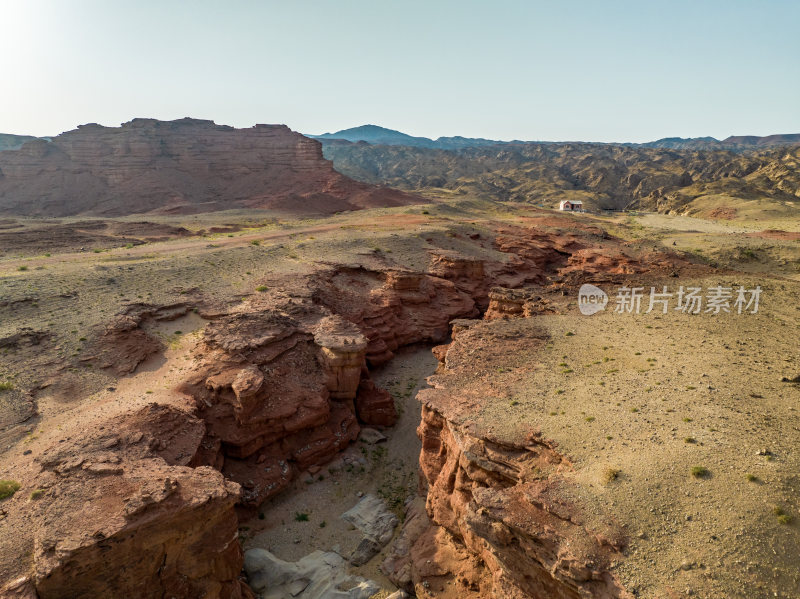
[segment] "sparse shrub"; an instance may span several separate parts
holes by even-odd
[[[325,528],[327,524],[326,525],[326,520],[325,522],[324,520],[320,522],[319,525],[320,528]]]
[[[44,494],[45,490],[43,489],[35,489],[30,495],[30,500],[36,500],[38,499]]]
[[[569,331],[567,332],[566,332],[565,336],[574,336],[574,332]]]
[[[603,471],[602,475],[603,481],[607,484],[617,479],[621,472],[619,469],[611,467],[606,467]]]
[[[8,498],[14,495],[18,491],[21,486],[17,481],[9,480],[0,480],[0,500]]]
[[[258,240],[253,240],[249,243],[254,246],[258,246],[260,245],[260,241]]]
[[[263,285],[259,285],[261,286],[256,287],[256,291],[260,292],[264,292],[268,290],[268,287]]]
[[[511,406],[515,406],[519,405],[519,401],[515,400],[512,400],[510,403]]]
[[[557,389],[556,392],[556,394],[560,394],[559,395],[564,393],[564,390],[562,389]]]
[[[746,475],[746,479],[750,482],[758,482],[759,480],[759,478],[755,475],[749,473],[747,474]]]
[[[9,381],[3,381],[5,382],[0,382],[0,391],[14,390],[14,384]]]
[[[309,521],[309,516],[307,513],[303,512],[295,512],[294,519],[298,522],[305,522]]]
[[[28,269],[28,267],[26,266],[19,266],[17,270],[20,271],[27,271]]]
[[[785,512],[782,507],[776,505],[773,508],[773,513],[781,524],[787,525],[791,523],[793,519],[790,515]]]
[[[701,478],[706,477],[710,474],[708,469],[702,466],[695,466],[691,468],[691,475],[696,478]]]
[[[639,409],[637,407],[633,407],[629,410],[633,413],[635,413],[639,412]]]
[[[431,213],[427,210],[422,210],[422,214],[427,215]]]
[[[587,416],[586,418],[585,416],[585,421],[588,422],[592,422],[596,419],[595,418],[594,416]]]
[[[686,437],[685,439],[684,437],[684,442],[688,444],[693,444],[697,443],[696,439],[692,437]]]

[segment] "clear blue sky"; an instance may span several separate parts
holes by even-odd
[[[301,132],[320,133],[372,122],[423,136],[460,135],[506,139],[644,141],[669,136],[800,133],[800,2],[793,0],[549,1],[285,0],[279,1],[127,0],[0,0],[0,132],[49,136],[91,121],[113,126],[135,117],[176,118],[190,116],[242,127],[260,123],[284,123]]]

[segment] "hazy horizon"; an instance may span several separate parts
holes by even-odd
[[[130,6],[87,0],[64,3],[54,0],[0,1],[6,27],[0,42],[0,57],[6,92],[0,95],[0,133],[52,136],[92,121],[111,127],[138,117],[168,120],[189,116],[238,127],[277,122],[303,133],[320,134],[371,123],[421,137],[460,136],[507,140],[643,142],[664,138],[800,133],[796,99],[800,94],[800,40],[793,30],[800,17],[800,4],[777,0],[761,3],[706,1],[652,5],[626,1],[549,3],[509,1],[492,2],[372,3],[364,1],[284,3],[145,1]]]
[[[680,136],[665,136],[667,137],[633,142],[629,140],[602,141],[587,139],[565,139],[561,140],[509,138],[507,139],[487,138],[495,141],[506,142],[518,141],[523,142],[585,143],[603,143],[607,144],[644,143],[657,141],[668,138],[680,138]],[[390,128],[376,123],[365,123],[358,125],[348,126],[341,129],[317,132],[305,131],[298,131],[286,123],[265,123],[287,125],[293,130],[305,135],[317,136],[325,134],[331,134],[364,126],[376,126],[417,137],[424,137],[435,140],[441,137],[445,138],[461,136],[460,134],[446,135],[432,137],[424,134],[415,134]],[[188,115],[184,117],[178,117],[174,119],[158,119],[154,117],[145,117],[137,116],[118,123],[96,123],[96,121],[81,123],[72,128],[54,134],[38,135],[38,137],[53,137],[87,124],[99,124],[110,127],[117,127],[134,119],[142,118],[146,119],[153,118],[164,121],[177,120],[184,118],[199,118]],[[780,131],[757,136],[761,137],[775,135],[800,134],[800,132],[792,131]],[[714,138],[720,141],[732,136],[738,137],[751,136],[747,133],[742,134],[733,133],[722,137]],[[228,123],[219,122],[213,119],[197,119],[201,120],[212,120],[216,125],[233,126]],[[250,125],[235,126],[239,128],[248,128],[260,123],[254,123]],[[16,135],[30,135],[32,134],[12,132]],[[704,138],[713,136],[693,136],[693,138]],[[8,131],[0,131],[0,134],[12,133]]]

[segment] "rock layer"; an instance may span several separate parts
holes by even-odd
[[[470,356],[476,345],[474,337],[459,345],[457,341],[471,329],[462,325],[448,354],[458,352],[465,354],[448,356],[446,367],[431,379],[434,388],[421,391],[419,397],[423,404],[419,435],[422,441],[420,467],[427,489],[426,505],[429,525],[418,514],[409,519],[416,530],[400,540],[407,546],[407,560],[392,554],[383,567],[391,578],[406,588],[412,587],[424,594],[426,588],[442,588],[445,582],[454,583],[462,596],[509,598],[550,597],[562,599],[632,597],[610,571],[612,562],[621,559],[626,537],[609,518],[601,522],[585,519],[580,504],[566,498],[572,464],[553,445],[532,430],[515,441],[496,437],[491,431],[474,427],[469,414],[479,408],[473,396],[459,397],[459,371],[473,368]]]
[[[35,510],[34,575],[21,582],[12,579],[13,589],[34,589],[43,597],[104,595],[138,595],[140,580],[167,595],[238,597],[248,591],[237,579],[241,564],[235,504],[251,509],[286,488],[298,472],[323,465],[358,437],[361,423],[389,427],[397,416],[391,396],[371,381],[368,368],[385,363],[399,347],[420,342],[439,343],[440,377],[473,364],[471,354],[446,347],[451,331],[456,341],[469,334],[484,305],[496,312],[515,316],[518,291],[488,291],[494,286],[569,285],[578,274],[595,281],[610,267],[619,277],[638,268],[635,258],[619,240],[607,240],[590,227],[552,235],[526,227],[502,227],[490,257],[460,256],[449,250],[431,249],[424,272],[398,266],[322,265],[306,277],[288,279],[241,302],[196,306],[201,317],[210,318],[187,366],[189,374],[177,390],[125,420],[103,420],[77,443],[53,442],[38,460],[41,471],[30,476],[45,492],[41,500],[21,507],[22,498],[11,498],[15,526]],[[441,378],[424,397],[421,465],[429,491],[427,512],[434,525],[415,517],[419,530],[405,536],[410,558],[387,567],[403,587],[421,592],[426,581],[457,580],[459,589],[479,596],[518,597],[547,593],[560,597],[625,595],[605,568],[623,542],[613,529],[589,529],[581,519],[580,506],[559,503],[557,491],[570,464],[547,441],[534,436],[510,442],[465,427],[454,405],[466,411],[479,405]],[[155,349],[143,326],[185,315],[192,306],[182,303],[160,307],[133,305],[87,343],[86,356],[113,373],[130,372]],[[519,338],[488,332],[484,340],[496,353],[513,354]],[[673,256],[658,255],[648,265],[668,269],[681,262]],[[113,586],[108,580],[124,561],[131,567]],[[601,264],[588,259],[596,254],[609,259]],[[116,357],[110,349],[119,342],[123,351]]]
[[[322,155],[320,143],[292,131],[283,125],[257,125],[249,129],[235,129],[208,121],[187,118],[169,122],[150,119],[135,119],[118,127],[106,127],[95,124],[84,125],[48,140],[36,139],[29,141],[19,149],[0,153],[0,214],[59,217],[82,214],[116,216],[154,211],[178,213],[204,212],[236,208],[254,208],[306,213],[325,213],[369,207],[402,205],[419,201],[409,194],[354,181],[338,173]]]
[[[33,516],[40,524],[34,535],[33,572],[26,583],[41,599],[65,597],[131,596],[142,597],[189,597],[204,596],[234,599],[250,596],[249,589],[238,580],[242,562],[234,506],[239,498],[239,487],[212,468],[187,468],[190,453],[203,436],[203,423],[183,410],[154,404],[113,425],[114,433],[104,432],[105,425],[90,433],[87,438],[53,447],[37,459],[42,468]]]

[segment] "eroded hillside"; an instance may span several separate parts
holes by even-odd
[[[734,218],[739,209],[745,211],[753,205],[773,216],[796,215],[800,196],[800,148],[796,146],[749,151],[669,149],[586,143],[517,143],[453,150],[326,141],[323,150],[338,170],[356,179],[436,195],[469,195],[489,199],[532,203],[553,207],[562,199],[579,199],[592,209],[618,209],[631,208],[710,217]]]

